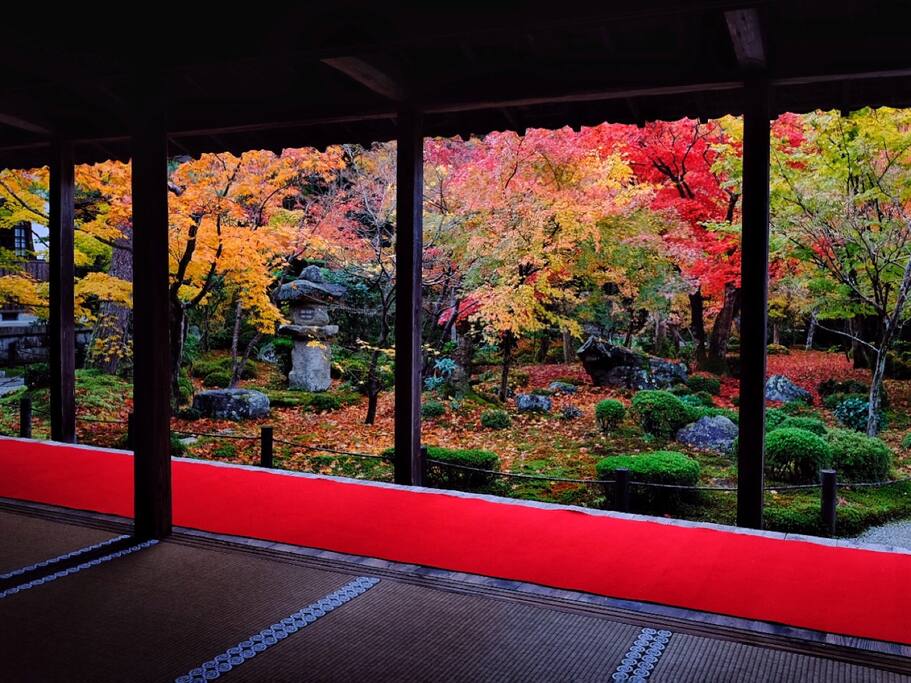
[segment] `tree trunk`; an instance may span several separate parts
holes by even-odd
[[[808,327],[805,345],[805,350],[811,350],[814,342],[814,338],[817,325],[817,311],[814,309],[811,314]]]
[[[242,317],[242,305],[240,300],[237,300],[235,307],[234,323],[232,333],[231,355],[232,363],[232,374],[228,388],[234,388],[240,379],[241,369],[238,365],[238,357],[239,341]]]
[[[377,370],[380,354],[379,349],[374,349],[371,355],[368,372],[367,388],[368,404],[364,423],[372,426],[375,422],[378,404],[378,398],[381,387],[377,375]]]
[[[725,287],[723,304],[714,322],[710,338],[707,362],[710,368],[723,370],[726,366],[726,353],[734,318],[739,307],[740,289],[728,283]]]
[[[691,328],[692,334],[696,342],[695,355],[697,364],[700,365],[704,364],[706,357],[706,339],[704,323],[704,300],[700,289],[694,293],[689,295],[689,299],[691,312]]]
[[[548,334],[545,331],[540,338],[540,343],[536,351],[535,360],[538,364],[544,364],[546,362],[551,340]]]
[[[772,343],[776,345],[781,345],[780,327],[780,323],[777,319],[772,322]]]
[[[667,336],[667,328],[665,320],[658,314],[655,319],[654,353],[659,356],[663,356],[665,351]]]
[[[574,347],[572,335],[568,329],[562,329],[562,342],[564,363],[567,364],[574,362],[576,355],[573,347]]]
[[[186,331],[186,317],[184,307],[172,300],[169,308],[170,330],[170,346],[172,403],[176,406],[179,402],[179,377]]]
[[[116,374],[122,360],[129,356],[129,331],[131,312],[129,308],[114,302],[104,301],[99,304],[98,318],[93,330],[90,348],[90,366],[109,374]],[[117,239],[113,247],[111,264],[107,274],[129,282],[133,281],[132,253],[131,248],[131,231],[129,227],[123,227],[123,237]]]
[[[881,344],[877,353],[873,373],[871,379],[871,384],[868,403],[868,412],[866,430],[866,435],[872,437],[876,436],[878,429],[877,419],[881,402],[881,390],[885,372],[888,344]]]
[[[500,385],[498,395],[499,399],[503,402],[507,401],[509,375],[512,359],[512,352],[515,345],[515,338],[512,332],[506,332],[501,343],[502,357],[502,361]]]

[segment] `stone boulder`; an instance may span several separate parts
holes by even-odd
[[[776,401],[786,403],[797,401],[803,401],[807,403],[812,403],[812,396],[809,391],[800,387],[783,375],[774,375],[768,378],[765,388],[765,399],[771,401]]]
[[[200,392],[194,396],[192,408],[202,416],[217,419],[243,420],[264,417],[269,414],[270,406],[269,398],[263,393],[253,390],[234,388],[236,389],[223,389]]]
[[[638,390],[647,389],[663,389],[679,383],[685,383],[687,379],[687,372],[685,364],[670,361],[615,345],[596,337],[592,336],[578,349],[577,354],[587,372],[596,386],[613,386]]]
[[[518,394],[515,399],[518,412],[531,412],[550,413],[552,406],[552,401],[548,396],[533,394]]]
[[[567,382],[555,381],[549,384],[547,388],[552,392],[558,394],[562,393],[565,394],[574,394],[578,392],[578,387]]]
[[[696,421],[685,426],[676,433],[676,441],[695,448],[714,451],[720,453],[728,453],[738,435],[738,426],[731,420],[724,416],[705,416]]]

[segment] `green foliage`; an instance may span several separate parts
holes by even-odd
[[[721,416],[726,417],[736,424],[739,424],[739,415],[738,411],[729,409],[703,406],[697,406],[689,408],[689,417],[688,422],[694,422],[703,417],[710,416],[708,417]]]
[[[648,433],[665,439],[669,438],[680,428],[691,421],[691,413],[689,408],[676,396],[666,391],[656,390],[643,390],[635,394],[632,400],[632,408],[640,426]]]
[[[266,389],[262,391],[269,397],[271,407],[296,407],[313,412],[326,412],[336,410],[342,407],[355,404],[360,400],[360,395],[352,391],[307,392],[303,391],[287,390],[278,391]]]
[[[511,418],[507,411],[499,409],[489,409],[482,412],[480,417],[481,423],[485,428],[497,430],[505,429],[511,426]]]
[[[624,419],[626,412],[626,408],[620,401],[611,399],[605,399],[596,404],[595,409],[596,422],[602,431],[610,431],[616,428]]]
[[[767,408],[765,412],[765,426],[767,432],[773,430],[788,418],[788,416],[785,412],[778,408]]]
[[[203,357],[193,363],[190,368],[191,374],[195,377],[204,379],[208,376],[216,373],[227,374],[229,378],[233,371],[233,359],[229,356],[221,355]],[[254,379],[257,375],[257,371],[255,363],[248,361],[244,366],[240,375],[241,379]]]
[[[798,400],[797,400],[782,404],[778,410],[780,410],[787,415],[805,415],[813,413],[812,406],[804,401]]]
[[[911,517],[911,481],[886,486],[863,488],[839,492],[839,501],[837,513],[837,535],[842,536],[855,536],[871,526],[885,523],[891,520]],[[792,533],[819,534],[822,530],[818,491],[789,495],[767,496],[764,514],[764,526],[771,530]]]
[[[531,391],[531,395],[547,396],[551,396],[555,394],[552,390],[545,388],[536,388]]]
[[[179,391],[179,402],[182,406],[191,402],[194,394],[194,387],[191,381],[185,372],[181,371],[179,377],[178,383]]]
[[[224,388],[229,386],[232,376],[230,371],[216,370],[204,376],[203,381],[204,386],[211,388]]]
[[[838,473],[839,478],[857,481],[882,481],[888,478],[891,469],[893,456],[887,445],[878,438],[872,438],[852,430],[832,430],[827,437],[832,453],[831,465]]]
[[[365,394],[369,388],[370,364],[371,356],[370,352],[351,352],[347,350],[333,347],[333,359],[331,369],[332,376],[347,383],[356,390]],[[394,364],[386,354],[380,354],[375,372],[378,381],[382,389],[390,389],[394,384]]]
[[[795,416],[789,417],[782,421],[775,429],[800,429],[808,431],[820,436],[825,436],[828,430],[824,422],[818,419],[810,417]]]
[[[447,466],[428,461],[427,466],[427,485],[462,490],[482,488],[491,485],[497,476],[484,472],[478,472]],[[494,452],[480,449],[453,449],[430,446],[426,448],[428,460],[497,472],[500,468],[500,459]],[[389,459],[395,459],[395,448],[385,449],[383,455]]]
[[[869,402],[862,398],[848,398],[841,402],[835,409],[834,414],[839,423],[849,428],[857,431],[866,432],[868,418]],[[876,432],[885,426],[885,419],[881,412],[876,414],[874,423]]]
[[[791,429],[779,428],[770,432],[766,438],[765,460],[767,473],[770,478],[780,481],[800,483],[811,483],[817,480],[819,470],[830,463],[832,455],[830,445],[818,435],[802,429],[790,428]]]
[[[237,455],[236,446],[232,443],[224,443],[218,445],[212,452],[214,457],[222,459],[234,459]]]
[[[700,469],[699,462],[677,451],[655,451],[640,454],[611,456],[601,459],[596,465],[597,474],[599,479],[611,480],[616,469],[625,468],[629,470],[631,481],[689,486],[694,486],[699,479]]]
[[[767,355],[789,355],[790,351],[787,347],[779,344],[769,344],[767,347]]]
[[[614,469],[625,468],[629,470],[629,477],[632,482],[639,482],[685,486],[694,486],[698,481],[700,473],[699,462],[681,453],[673,451],[656,451],[632,455],[620,455],[603,458],[595,465],[598,479],[611,481],[614,477]],[[686,492],[678,489],[668,489],[631,486],[631,502],[636,508],[662,510],[672,507],[687,497]],[[609,498],[612,494],[612,490],[609,486],[606,492]]]
[[[170,435],[170,449],[171,455],[179,457],[185,455],[188,447],[180,441],[180,437],[172,432]]]
[[[48,363],[33,363],[26,366],[23,378],[29,390],[33,390],[46,388],[50,386],[50,369]]]
[[[843,402],[848,399],[858,399],[862,401],[867,401],[867,394],[837,392],[825,396],[823,400],[823,406],[831,410],[835,409]]]
[[[712,395],[720,394],[721,382],[719,378],[700,375],[693,375],[687,379],[687,385],[694,393],[705,392]]]
[[[911,433],[907,433],[902,439],[901,443],[901,447],[906,450],[911,449]]]
[[[683,396],[688,395],[693,393],[691,388],[685,384],[677,383],[672,386],[669,390],[669,392],[677,396]]]
[[[444,415],[446,411],[446,407],[442,402],[435,400],[428,400],[423,403],[421,409],[421,415],[426,418],[435,418]]]

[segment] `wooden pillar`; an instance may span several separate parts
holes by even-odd
[[[170,380],[168,289],[169,282],[168,245],[167,145],[165,127],[163,97],[155,79],[138,79],[132,119],[131,148],[132,153],[133,263],[134,275],[133,304],[134,402],[133,412],[135,533],[142,538],[160,538],[170,534],[172,525],[170,447]]]
[[[423,483],[420,453],[421,431],[421,318],[423,175],[423,139],[420,113],[409,110],[399,114],[397,145],[397,182],[396,259],[395,382],[395,448],[394,479],[396,483],[416,485]]]
[[[49,284],[50,288],[49,315],[50,416],[52,441],[75,443],[75,350],[74,303],[74,160],[72,143],[67,140],[56,139],[52,145],[49,163]]]
[[[742,285],[740,405],[738,466],[738,497],[737,524],[744,527],[762,529],[764,472],[765,403],[764,394],[766,367],[768,303],[769,200],[769,161],[770,149],[769,92],[765,79],[755,77],[747,82],[745,92],[743,148],[742,261]]]

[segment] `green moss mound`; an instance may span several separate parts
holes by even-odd
[[[812,483],[817,481],[819,470],[830,463],[832,454],[829,444],[818,435],[807,430],[794,428],[779,428],[770,432],[766,438],[765,460],[766,470],[769,477],[778,481],[796,483]]]

